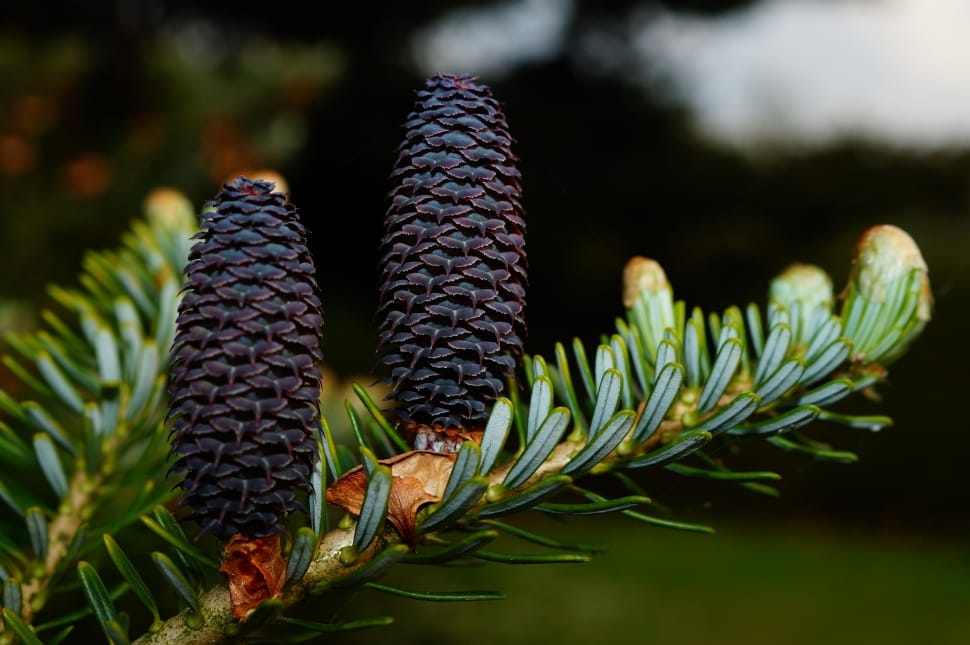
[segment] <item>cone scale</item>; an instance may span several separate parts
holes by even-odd
[[[492,403],[502,392],[523,351],[526,276],[525,225],[520,198],[520,180],[504,114],[488,87],[469,76],[437,75],[427,81],[405,123],[406,134],[398,150],[380,248],[379,284],[380,353],[396,407],[394,413],[409,435],[414,448],[454,453],[464,440],[478,438]]]

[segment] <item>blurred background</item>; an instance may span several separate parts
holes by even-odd
[[[698,484],[669,473],[652,473],[642,484],[678,519],[712,524],[717,535],[694,535],[599,518],[559,525],[535,518],[536,529],[608,548],[590,564],[511,570],[495,564],[409,582],[407,567],[393,575],[403,586],[435,588],[484,587],[508,591],[507,602],[443,607],[362,595],[349,615],[395,614],[396,627],[361,635],[360,642],[557,642],[755,643],[970,643],[969,427],[957,403],[965,393],[968,352],[961,316],[967,314],[970,240],[970,4],[964,0],[733,0],[580,2],[576,0],[391,3],[272,3],[121,0],[71,4],[7,3],[0,27],[0,328],[30,329],[47,300],[46,283],[73,284],[84,249],[113,247],[153,187],[175,187],[200,206],[235,174],[271,168],[284,176],[310,230],[324,299],[326,359],[337,378],[369,382],[374,358],[377,244],[401,126],[425,77],[437,72],[477,73],[504,105],[523,176],[530,270],[528,352],[550,356],[556,341],[595,343],[621,313],[620,272],[630,255],[646,255],[661,261],[679,298],[713,311],[764,299],[769,280],[792,260],[819,264],[842,286],[857,237],[870,225],[890,222],[906,229],[924,251],[936,297],[936,316],[909,354],[893,366],[880,403],[857,398],[842,405],[844,411],[892,415],[897,425],[880,433],[818,426],[813,434],[861,455],[855,466],[813,463],[755,444],[733,458],[738,468],[775,469],[783,475],[778,500],[726,485]]]

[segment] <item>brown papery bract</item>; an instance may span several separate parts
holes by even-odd
[[[406,543],[414,549],[416,541],[416,515],[422,505],[440,501],[453,468],[455,455],[428,451],[411,451],[378,462],[390,468],[392,479],[392,487],[388,505],[387,517]],[[363,468],[359,466],[346,473],[329,487],[326,494],[328,503],[340,506],[353,515],[360,515],[367,487],[367,478]]]
[[[223,561],[219,570],[227,575],[233,615],[237,620],[244,620],[253,609],[265,600],[281,596],[286,579],[286,563],[281,554],[280,535],[276,534],[265,538],[250,538],[242,534],[236,534],[225,543]]]

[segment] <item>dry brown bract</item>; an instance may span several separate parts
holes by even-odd
[[[249,538],[241,534],[235,534],[224,546],[224,558],[219,570],[227,574],[233,615],[238,620],[243,620],[262,601],[280,596],[286,579],[286,564],[281,554],[279,534],[264,538]]]
[[[407,452],[379,462],[390,469],[392,476],[392,487],[388,507],[387,517],[406,543],[413,548],[416,540],[416,514],[422,505],[440,501],[453,467],[455,455],[422,450]],[[344,508],[353,515],[359,515],[367,489],[367,476],[359,465],[346,473],[327,489],[327,502]]]

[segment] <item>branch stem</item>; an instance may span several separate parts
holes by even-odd
[[[241,626],[232,616],[229,592],[226,584],[220,584],[204,594],[200,600],[200,616],[193,616],[191,610],[187,609],[164,622],[157,631],[148,633],[133,642],[138,645],[180,645],[186,643],[197,645],[213,645],[234,642]],[[348,564],[343,561],[345,549],[353,544],[354,529],[350,528],[335,528],[323,536],[310,565],[302,580],[287,587],[282,598],[284,609],[302,602],[310,593],[310,588],[323,582],[337,579],[349,575],[371,560],[387,546],[401,541],[395,531],[389,528],[380,536],[352,562]]]
[[[83,527],[93,515],[97,501],[101,498],[101,488],[115,469],[116,460],[112,457],[123,439],[119,431],[105,442],[103,450],[104,457],[100,469],[93,474],[89,474],[82,458],[78,458],[65,495],[58,508],[57,513],[48,525],[48,547],[46,555],[37,572],[22,585],[23,603],[21,615],[28,626],[43,608],[48,596],[48,590],[70,553],[72,544]]]

